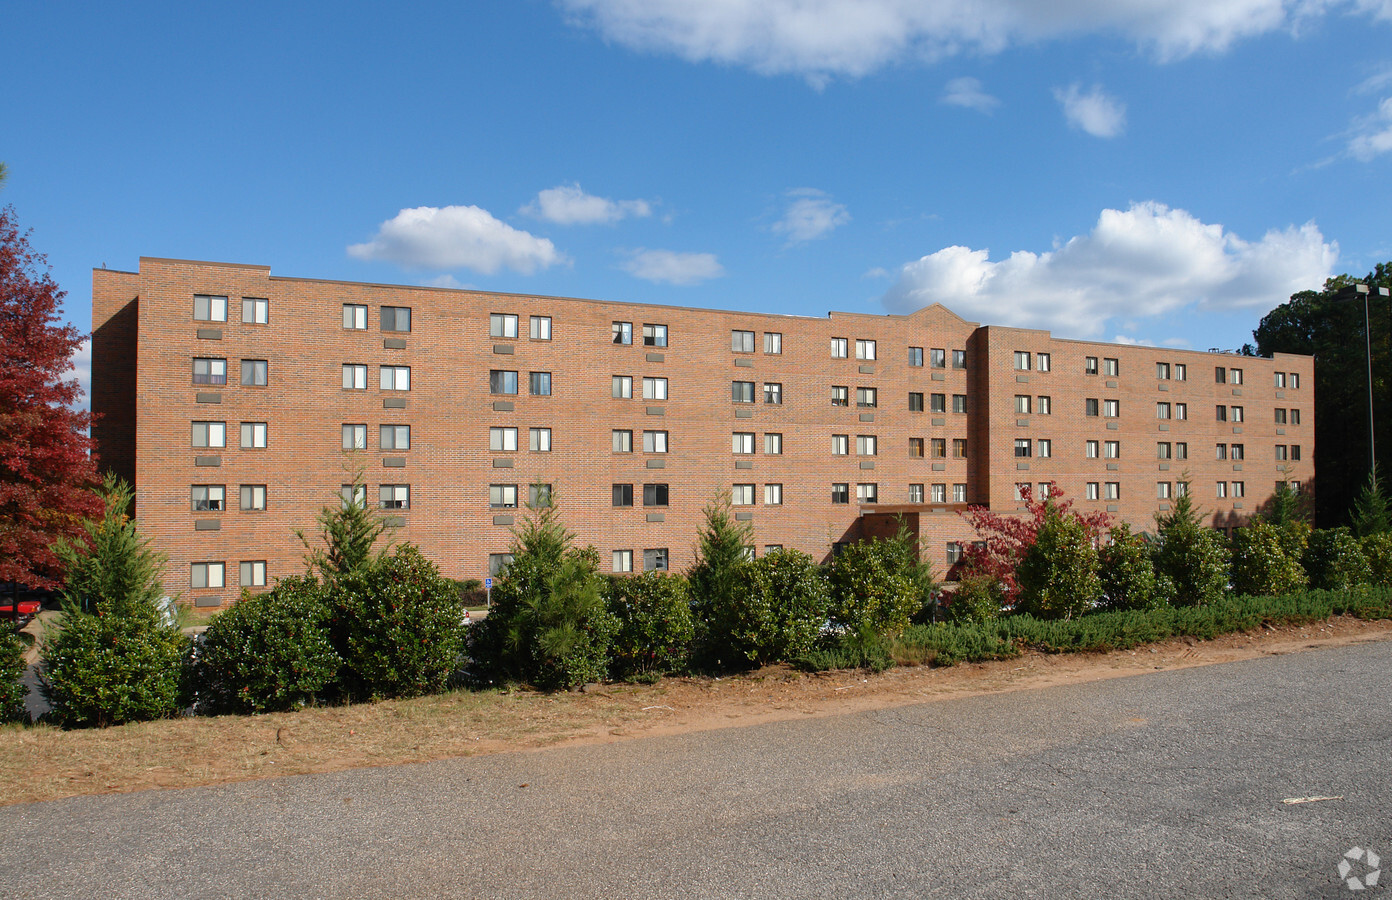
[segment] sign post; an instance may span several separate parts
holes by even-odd
[[[491,590],[493,582],[492,577],[485,577],[486,601],[487,607],[491,609]]]

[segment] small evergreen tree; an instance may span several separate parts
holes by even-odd
[[[1360,538],[1392,531],[1392,514],[1389,510],[1387,498],[1381,485],[1376,463],[1370,472],[1368,481],[1354,503],[1353,518],[1353,533]]]
[[[961,578],[956,589],[945,602],[944,615],[946,622],[962,624],[981,623],[1001,617],[1005,598],[1005,590],[1000,581],[988,574],[981,572],[969,572]]]
[[[16,722],[27,723],[29,719],[24,700],[27,690],[21,679],[27,668],[24,659],[24,644],[10,629],[0,629],[0,724]]]
[[[734,584],[718,603],[704,606],[709,617],[705,622],[707,663],[717,667],[759,664],[791,660],[807,653],[815,647],[829,616],[832,603],[825,569],[801,551],[783,549],[740,565],[734,575]]]
[[[1033,545],[1026,551],[1016,575],[1020,591],[1018,603],[1020,609],[1039,618],[1054,619],[1070,619],[1090,611],[1102,594],[1102,584],[1098,574],[1098,554],[1083,524],[1074,515],[1064,515],[1050,503]]]
[[[1157,593],[1156,578],[1148,544],[1142,535],[1133,533],[1125,522],[1110,529],[1108,542],[1098,550],[1098,572],[1101,580],[1103,605],[1111,610],[1133,610],[1148,609],[1165,602]]]
[[[694,630],[688,586],[684,576],[663,572],[648,572],[641,575],[611,577],[607,587],[607,605],[617,624],[613,642],[612,669],[617,677],[643,677],[681,671],[686,666],[694,637]]]
[[[1368,564],[1370,584],[1386,588],[1392,588],[1392,531],[1366,536],[1362,541],[1362,549]]]
[[[1262,521],[1256,521],[1234,532],[1232,540],[1231,565],[1231,579],[1234,592],[1252,596],[1279,595],[1297,592],[1306,586],[1306,575],[1298,556],[1290,552],[1291,540],[1289,535],[1296,530],[1294,523],[1283,528]]]
[[[368,505],[366,495],[365,470],[359,469],[355,472],[349,495],[341,498],[339,503],[323,507],[317,518],[321,547],[313,544],[302,528],[295,531],[305,548],[307,568],[311,572],[317,569],[324,580],[330,582],[353,573],[361,572],[386,557],[391,541],[374,550],[377,540],[389,530],[383,517]]]
[[[1158,534],[1152,552],[1157,582],[1168,595],[1166,599],[1175,605],[1184,606],[1204,605],[1219,600],[1227,589],[1229,564],[1229,555],[1222,534],[1200,525],[1201,514],[1193,505],[1191,496],[1187,492],[1179,496],[1168,514],[1156,516]]]
[[[831,622],[853,632],[867,627],[882,635],[897,636],[909,625],[912,618],[925,605],[924,586],[913,542],[906,529],[901,528],[895,538],[857,541],[843,548],[827,567],[832,599]]]
[[[1300,497],[1285,480],[1277,483],[1272,496],[1256,519],[1278,527],[1283,527],[1298,523],[1305,523],[1308,518]]]
[[[1371,583],[1372,573],[1359,543],[1346,526],[1332,529],[1318,529],[1311,534],[1302,563],[1308,575],[1311,588],[1335,591],[1344,591],[1356,585]]]
[[[703,508],[704,524],[699,533],[695,562],[686,575],[691,592],[698,643],[703,653],[710,654],[726,643],[726,636],[720,633],[729,612],[739,604],[734,594],[743,568],[748,562],[747,547],[754,543],[752,526],[734,520],[729,495],[721,494]]]

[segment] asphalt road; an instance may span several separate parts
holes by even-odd
[[[1392,897],[1392,641],[1074,686],[928,704],[839,717],[582,747],[246,783],[234,786],[76,799],[0,809],[0,897],[73,898],[802,897]],[[1355,895],[1337,877],[1339,859],[1353,847],[1374,849],[1388,861],[1381,885]],[[1283,805],[1283,798],[1341,795],[1341,799]]]

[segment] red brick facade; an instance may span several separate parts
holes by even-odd
[[[1313,371],[1310,357],[1255,358],[1053,339],[1047,332],[975,325],[936,305],[904,317],[837,313],[810,318],[506,294],[273,277],[265,267],[142,258],[139,273],[94,271],[93,411],[100,463],[134,479],[140,524],[170,558],[170,590],[206,606],[236,599],[242,563],[265,563],[266,581],[304,569],[296,529],[313,530],[316,515],[363,468],[373,504],[386,484],[410,486],[396,539],[417,543],[451,577],[483,577],[518,522],[531,483],[554,484],[565,523],[609,565],[629,550],[635,572],[660,549],[673,570],[691,563],[702,507],[721,491],[735,491],[738,515],[754,524],[757,553],[779,545],[827,557],[836,543],[888,528],[884,511],[906,514],[939,572],[946,568],[948,542],[972,539],[956,512],[963,501],[1014,510],[1015,483],[1055,481],[1085,509],[1106,509],[1145,529],[1185,471],[1199,505],[1219,528],[1241,523],[1281,479],[1306,483],[1313,475]],[[410,309],[410,331],[383,331],[383,307]],[[409,449],[382,448],[382,426],[409,425]],[[194,486],[223,487],[222,508],[194,508]],[[224,565],[223,588],[193,588],[208,563]],[[366,449],[344,452],[344,425],[365,425]],[[264,485],[265,509],[241,509],[241,487]],[[516,393],[491,393],[492,372],[516,372]],[[344,366],[365,366],[365,388],[344,388]],[[365,306],[365,329],[345,327],[344,305]],[[225,446],[193,446],[217,440],[194,423],[225,423]],[[550,450],[531,450],[530,429],[549,429]],[[550,318],[550,339],[531,338],[531,318]],[[409,367],[409,390],[382,389],[406,373],[381,367]],[[243,360],[253,383],[263,360],[266,385],[241,383]],[[858,494],[859,485],[875,485],[873,501]]]

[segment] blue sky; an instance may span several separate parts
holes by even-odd
[[[1392,54],[1392,0],[858,0],[520,0],[401,5],[384,18],[381,4],[91,4],[19,3],[8,7],[0,31],[0,155],[11,171],[0,202],[13,205],[66,291],[70,322],[90,328],[90,268],[135,269],[141,255],[267,264],[279,275],[419,284],[816,315],[832,310],[899,312],[938,300],[972,321],[1048,328],[1061,336],[1202,348],[1240,346],[1263,314],[1294,291],[1392,258]]]

